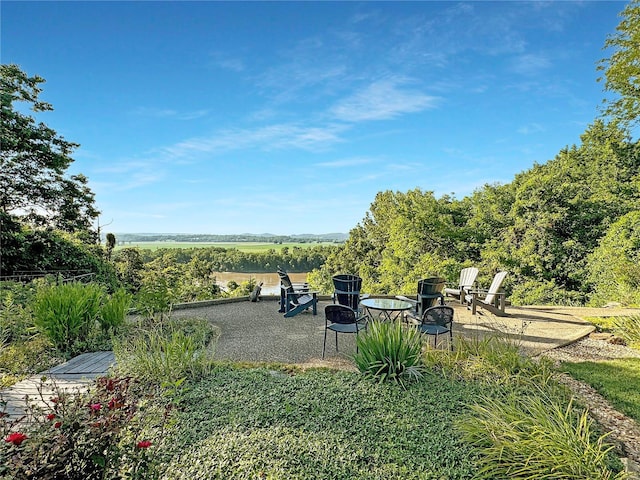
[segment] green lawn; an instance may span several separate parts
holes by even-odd
[[[147,249],[156,250],[160,248],[208,248],[213,247],[230,249],[234,248],[244,252],[263,252],[272,249],[279,251],[286,247],[290,249],[295,247],[304,248],[308,248],[316,246],[321,246],[338,245],[335,243],[329,242],[284,243],[280,244],[259,242],[175,242],[156,241],[152,242],[134,242],[116,246],[115,251],[125,248],[136,247],[142,249]]]
[[[618,410],[640,423],[640,358],[627,358],[607,361],[570,363],[562,363],[562,369],[578,380],[585,382],[592,386]]]

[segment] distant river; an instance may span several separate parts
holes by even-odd
[[[239,284],[250,279],[255,279],[257,283],[263,282],[262,291],[260,292],[264,295],[280,295],[280,283],[278,273],[246,273],[224,272],[217,272],[213,274],[216,276],[216,283],[225,289],[229,281],[233,280]],[[289,277],[293,283],[302,283],[307,281],[307,273],[289,273]]]

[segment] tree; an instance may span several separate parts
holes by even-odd
[[[84,233],[83,241],[94,242],[98,239],[91,231],[91,225],[99,213],[94,207],[94,195],[87,185],[87,178],[82,175],[66,176],[66,172],[73,161],[71,155],[78,144],[67,141],[43,123],[37,123],[33,117],[22,113],[14,108],[15,103],[27,103],[34,113],[54,110],[50,104],[39,100],[40,86],[45,80],[38,76],[30,77],[16,65],[0,65],[1,124],[0,129],[2,148],[0,152],[0,212],[21,217],[32,224],[51,226],[70,233]]]
[[[553,160],[517,175],[513,183],[514,199],[509,215],[512,225],[504,230],[496,249],[515,282],[514,297],[532,299],[530,294],[534,287],[526,281],[542,282],[548,292],[550,284],[557,287],[558,297],[555,301],[581,302],[590,291],[587,281],[588,267],[588,256],[598,245],[598,241],[618,218],[636,209],[640,201],[640,182],[637,173],[640,169],[640,144],[630,142],[626,132],[614,124],[597,121],[581,135],[582,143],[562,150]]]
[[[597,81],[604,81],[604,91],[618,93],[618,98],[605,100],[604,114],[611,116],[613,120],[629,126],[636,124],[640,118],[640,0],[632,0],[621,13],[622,20],[616,29],[616,33],[608,37],[605,43],[605,48],[612,48],[613,52],[609,58],[602,59],[599,63],[598,70],[604,72],[604,77],[600,77]]]
[[[111,261],[111,256],[114,249],[116,245],[116,238],[114,234],[112,233],[107,233],[106,238],[106,245],[107,259]]]
[[[594,293],[590,301],[597,306],[601,306],[609,302],[619,302],[625,305],[640,305],[640,211],[632,211],[613,223],[594,251],[590,256],[589,267],[590,279],[594,287]]]

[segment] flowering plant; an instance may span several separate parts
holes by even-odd
[[[27,435],[24,434],[20,432],[14,432],[10,434],[5,438],[5,442],[13,444],[17,446],[20,446],[24,440],[28,439]]]
[[[0,479],[5,474],[17,479],[37,478],[44,480],[60,478],[105,479],[135,478],[148,479],[157,477],[156,467],[154,463],[155,445],[160,442],[164,425],[171,410],[164,405],[160,407],[163,413],[150,420],[142,416],[139,407],[142,398],[147,401],[148,392],[138,396],[139,385],[130,378],[98,378],[95,390],[89,394],[57,392],[57,397],[47,399],[52,407],[47,410],[40,409],[27,402],[32,428],[27,434],[10,430],[16,427],[0,417],[0,431],[5,440],[0,447]],[[146,413],[156,411],[150,407],[145,409]]]

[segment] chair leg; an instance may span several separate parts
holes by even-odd
[[[340,351],[338,349],[338,333],[336,330],[335,335],[336,351],[336,352]]]
[[[322,355],[322,359],[324,359],[325,355],[326,343],[327,331],[326,327],[324,333],[323,350]]]

